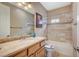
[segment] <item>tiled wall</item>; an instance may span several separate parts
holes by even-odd
[[[47,37],[48,35],[48,40],[59,41],[63,42],[67,42],[72,40],[72,31],[71,24],[56,24],[52,25],[48,25],[48,32]]]
[[[48,29],[47,30],[48,34],[47,37],[48,35],[48,40],[58,41],[63,42],[72,42],[72,23],[71,25],[72,21],[72,6],[70,5],[68,6],[67,6],[54,10],[48,12],[48,27],[47,25]],[[56,24],[52,24],[51,21],[52,20],[56,18],[57,18],[61,21],[60,22]]]

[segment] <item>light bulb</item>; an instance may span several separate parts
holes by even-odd
[[[22,6],[22,4],[20,3],[18,3],[18,6]]]
[[[31,4],[28,4],[28,7],[31,8],[32,8]]]
[[[28,9],[28,7],[26,6],[23,8]]]
[[[22,4],[27,4],[24,2],[22,2]]]

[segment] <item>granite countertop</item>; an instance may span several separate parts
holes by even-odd
[[[20,51],[26,48],[26,49],[30,46],[36,43],[45,39],[45,37],[38,37],[32,38],[34,37],[29,37],[29,38],[17,40],[15,41],[8,42],[1,44],[0,45],[0,49],[1,47],[0,52],[0,56],[9,56],[9,55],[14,53],[15,52]]]
[[[0,37],[0,43],[4,43],[5,42],[16,40],[27,37],[30,37],[30,35],[22,35],[20,36],[16,35],[18,36],[14,36],[4,37]]]

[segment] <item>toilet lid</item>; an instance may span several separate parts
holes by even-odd
[[[54,48],[54,46],[52,45],[45,45],[45,48]]]

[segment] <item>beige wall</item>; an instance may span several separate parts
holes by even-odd
[[[0,3],[0,36],[5,36],[10,35],[10,8],[9,7],[4,5]]]
[[[37,12],[43,16],[43,19],[47,18],[47,12],[45,8],[38,2],[32,2],[32,6],[33,6],[35,12]]]
[[[43,20],[47,20],[47,12],[45,8],[38,2],[33,2],[32,5],[36,14],[36,12],[42,15],[43,19]],[[47,34],[44,32],[46,28],[46,24],[45,26],[44,24],[42,28],[35,28],[36,36],[45,36]]]
[[[77,30],[77,45],[79,48],[79,1],[77,4],[77,26],[76,24],[77,28],[76,26]]]
[[[68,6],[67,6],[57,9],[49,11],[48,12],[48,24],[47,29],[48,27],[47,32],[48,30],[48,35],[47,35],[49,40],[57,41],[66,42],[71,42],[72,40],[72,24],[71,26],[72,18],[72,6],[70,5]],[[60,23],[58,24],[51,24],[51,20],[56,19],[54,18],[58,18],[60,21]]]

